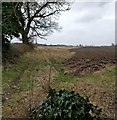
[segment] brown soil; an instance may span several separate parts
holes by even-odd
[[[109,64],[114,65],[117,63],[117,59],[115,55],[115,48],[113,47],[88,47],[90,48],[86,47],[87,48],[83,47],[85,48],[80,48],[72,49],[69,51],[76,52],[75,55],[74,55],[69,59],[68,59],[62,63],[65,67],[66,66],[70,69],[69,72],[66,73],[69,74],[76,76],[80,76],[84,75],[88,73],[92,73],[93,72],[98,71],[104,68]]]

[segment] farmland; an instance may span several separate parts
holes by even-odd
[[[85,47],[51,46],[38,46],[32,51],[27,53],[20,57],[19,61],[8,67],[3,70],[3,118],[18,118],[27,116],[27,110],[31,107],[35,106],[40,101],[46,97],[48,92],[48,88],[49,84],[52,88],[58,89],[56,90],[63,89],[68,89],[73,90],[77,92],[83,96],[88,96],[91,102],[96,105],[102,108],[102,117],[108,118],[113,120],[115,115],[114,110],[115,85],[115,76],[116,78],[115,72],[117,69],[115,66],[117,60],[115,57],[115,47]],[[50,71],[50,66],[51,68],[51,74]]]
[[[111,65],[116,63],[115,52],[115,48],[113,47],[93,47],[95,48],[91,47],[87,48],[88,47],[85,47],[77,49],[72,49],[70,50],[76,52],[76,54],[71,58],[66,60],[63,64],[66,66],[67,66],[73,70],[75,67],[75,70],[70,74],[76,75],[74,76],[79,76],[83,74],[89,73],[100,70],[100,69],[104,68],[108,65],[111,64]]]

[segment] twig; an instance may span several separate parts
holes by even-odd
[[[52,66],[50,62],[49,67],[49,75],[48,88],[48,92],[51,88],[50,86],[51,78],[51,74]]]

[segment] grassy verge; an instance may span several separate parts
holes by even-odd
[[[5,97],[7,98],[3,105],[3,117],[21,117],[19,116],[25,117],[26,115],[26,109],[27,111],[31,103],[29,102],[33,101],[32,105],[34,105],[35,104],[37,100],[41,100],[47,93],[48,84],[49,72],[49,65],[52,65],[52,73],[53,75],[55,71],[59,71],[60,67],[61,68],[60,64],[64,59],[63,57],[57,56],[52,56],[56,54],[54,54],[50,56],[48,53],[48,49],[52,49],[50,48],[45,48],[47,49],[39,48],[38,48],[31,52],[27,52],[26,54],[19,58],[18,62],[5,70],[3,70],[3,93],[9,94]],[[33,88],[31,88],[32,86],[33,83]],[[60,53],[63,54],[63,52]]]
[[[16,78],[14,77],[18,76],[19,72],[22,71],[23,68],[27,67],[28,63],[27,59],[25,58],[21,58],[18,63],[11,67],[6,69],[6,70],[3,71],[2,75],[3,81],[3,85],[4,83],[8,83],[12,82],[13,78]]]
[[[89,97],[91,102],[96,105],[102,108],[102,116],[105,116],[109,118],[114,118],[114,105],[115,87],[115,78],[117,77],[115,73],[117,69],[117,67],[113,66],[110,66],[100,71],[86,75],[85,75],[81,77],[73,78],[75,77],[64,76],[64,71],[59,72],[57,78],[59,80],[54,80],[52,87],[58,89],[66,89],[73,90],[77,92],[83,96],[87,96]]]
[[[46,56],[43,56],[43,51],[39,50],[38,51],[34,50],[33,52],[26,53],[26,54],[19,58],[19,60],[17,64],[11,65],[13,66],[8,68],[4,70],[3,71],[3,75],[2,73],[3,81],[2,85],[3,89],[3,93],[5,94],[5,99],[6,99],[3,105],[3,116],[6,117],[11,117],[15,116],[16,117],[23,116],[22,113],[23,111],[23,115],[26,112],[25,109],[26,106],[29,107],[30,95],[32,79],[35,85],[40,81],[36,81],[36,80],[38,77],[39,74],[41,77],[40,71],[44,70],[45,67],[48,66],[48,63],[46,59]],[[21,109],[19,113],[18,112],[18,106],[20,110]],[[37,87],[36,85],[34,89],[37,89]],[[19,100],[23,100],[22,102]],[[26,101],[24,99],[25,97]],[[26,103],[27,101],[28,105]],[[47,71],[46,69],[45,72]],[[42,80],[42,77],[41,78]],[[25,103],[22,103],[23,102]]]

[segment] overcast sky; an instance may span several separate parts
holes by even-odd
[[[62,27],[62,28],[61,32],[56,31],[45,40],[38,39],[38,43],[43,44],[57,44],[76,45],[82,44],[85,45],[110,45],[113,43],[115,43],[115,2],[111,2],[114,0],[104,0],[107,1],[112,1],[110,2],[86,2],[86,0],[82,0],[85,2],[80,2],[81,0],[76,0],[71,7],[71,10],[64,12],[61,15],[58,22],[59,22],[60,27]],[[92,0],[88,0],[90,1]],[[99,0],[101,1],[103,0]]]
[[[55,31],[51,36],[47,37],[47,41],[43,40],[39,40],[38,43],[53,44],[58,44],[77,45],[81,44],[86,45],[111,45],[111,43],[115,43],[115,3],[113,2],[74,2],[74,4],[72,6],[71,10],[70,10],[66,12],[62,13],[59,19],[59,24],[62,28],[61,32],[59,32]]]

